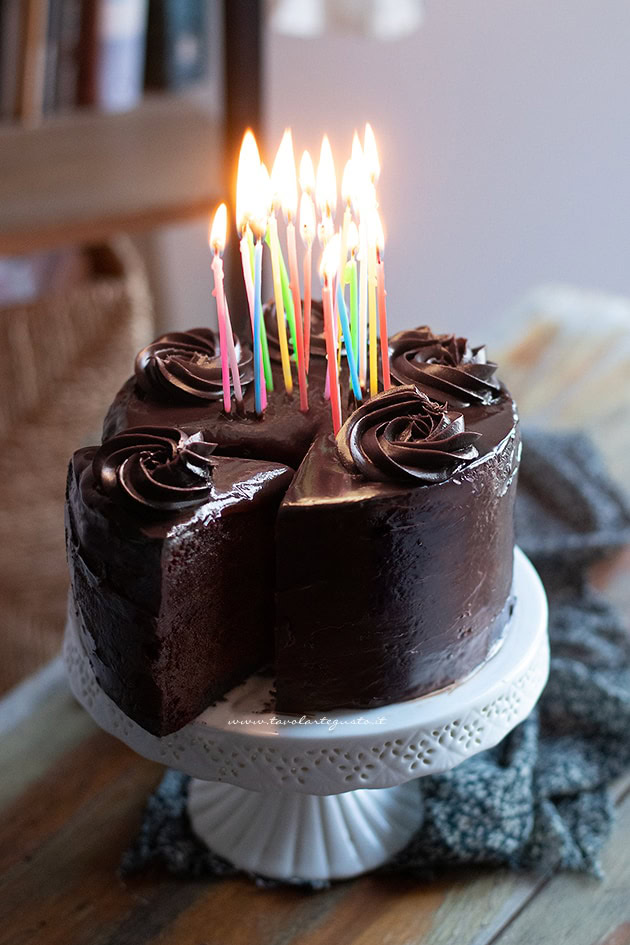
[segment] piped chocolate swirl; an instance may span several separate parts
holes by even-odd
[[[368,400],[352,413],[337,435],[337,448],[345,466],[374,481],[400,480],[420,484],[429,484],[442,482],[479,455],[474,442],[479,439],[480,433],[466,431],[463,416],[433,402],[412,385],[389,389]]]
[[[97,450],[91,465],[96,485],[108,497],[139,512],[168,513],[196,506],[208,499],[211,493],[214,461],[211,457],[217,444],[205,442],[201,434],[187,435],[176,428],[140,427],[131,429],[108,440]]]
[[[219,342],[214,332],[206,328],[197,328],[184,332],[174,332],[163,335],[138,353],[135,362],[136,381],[141,389],[152,398],[173,403],[190,403],[217,400],[222,397],[222,375]],[[250,383],[253,378],[253,358],[251,350],[243,345],[235,338],[235,348],[242,387]]]
[[[497,368],[495,363],[487,361],[485,345],[472,348],[466,339],[452,334],[435,335],[426,325],[411,330],[399,332],[390,338],[389,345],[391,374],[400,385],[414,384],[435,400],[454,406],[463,407],[475,404],[488,404],[500,397],[500,385],[494,376]]]

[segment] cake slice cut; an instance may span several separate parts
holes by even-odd
[[[500,643],[510,618],[513,553],[513,507],[519,455],[517,420],[511,398],[503,391],[499,403],[469,412],[470,420],[431,401],[413,386],[393,388],[369,400],[351,415],[337,437],[321,436],[311,447],[280,507],[276,532],[276,682],[278,711],[293,713],[375,707],[417,697],[463,679],[482,664]]]
[[[77,450],[70,463],[66,505],[66,533],[74,609],[80,635],[101,686],[123,712],[151,733],[162,736],[179,729],[227,691],[273,658],[274,525],[278,506],[294,472],[279,463],[215,456],[213,444],[173,428],[132,428],[98,446]]]

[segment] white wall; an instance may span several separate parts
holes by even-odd
[[[529,287],[545,281],[563,281],[630,294],[630,2],[626,0],[428,0],[422,29],[407,40],[385,43],[349,35],[303,40],[269,34],[266,43],[268,156],[273,154],[285,125],[293,126],[296,148],[307,146],[317,154],[322,131],[329,132],[340,168],[348,155],[353,128],[370,119],[377,133],[383,167],[379,193],[387,239],[386,258],[390,320],[395,328],[426,321],[441,329],[458,329],[484,340],[502,331],[501,314]]]

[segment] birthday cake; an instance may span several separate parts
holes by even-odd
[[[101,687],[129,717],[159,736],[175,731],[253,672],[268,668],[274,674],[276,711],[298,714],[380,706],[421,696],[463,680],[493,654],[508,629],[512,609],[513,505],[520,451],[517,417],[513,401],[481,349],[451,335],[436,335],[424,326],[389,338],[390,388],[356,403],[346,375],[340,380],[343,424],[335,437],[325,387],[326,361],[321,336],[321,309],[314,304],[308,411],[303,413],[284,389],[273,332],[273,306],[265,312],[274,383],[262,416],[254,410],[251,348],[235,341],[243,400],[228,416],[223,408],[218,339],[208,328],[163,335],[137,355],[134,376],[120,389],[105,418],[103,444],[78,450],[70,462],[66,508],[66,528],[74,618]]]

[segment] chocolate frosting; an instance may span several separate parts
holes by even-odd
[[[344,465],[360,473],[368,479],[378,481],[401,480],[418,484],[429,484],[445,481],[457,470],[477,457],[479,453],[474,445],[480,434],[466,431],[463,416],[433,402],[411,384],[403,387],[394,387],[375,396],[356,409],[341,428],[337,436],[337,447]]]
[[[95,481],[101,491],[116,502],[132,508],[137,512],[156,514],[173,512],[201,504],[211,494],[213,461],[211,456],[217,444],[205,442],[201,434],[188,435],[176,428],[160,427],[135,427],[109,439],[99,448],[93,458],[92,469]]]
[[[491,404],[500,394],[500,385],[494,377],[497,367],[495,363],[486,361],[486,346],[470,348],[467,339],[450,334],[436,335],[426,325],[414,329],[397,333],[389,339],[390,365],[392,375],[399,384],[414,384],[422,388],[427,387],[435,399],[445,400],[452,406],[465,406],[475,403]]]
[[[220,350],[218,339],[214,332],[206,328],[196,328],[185,332],[173,332],[163,335],[138,353],[135,363],[135,371],[137,382],[143,391],[153,398],[179,403],[200,402],[222,398],[222,374]],[[244,387],[253,380],[252,352],[235,337],[234,341],[241,383]]]

